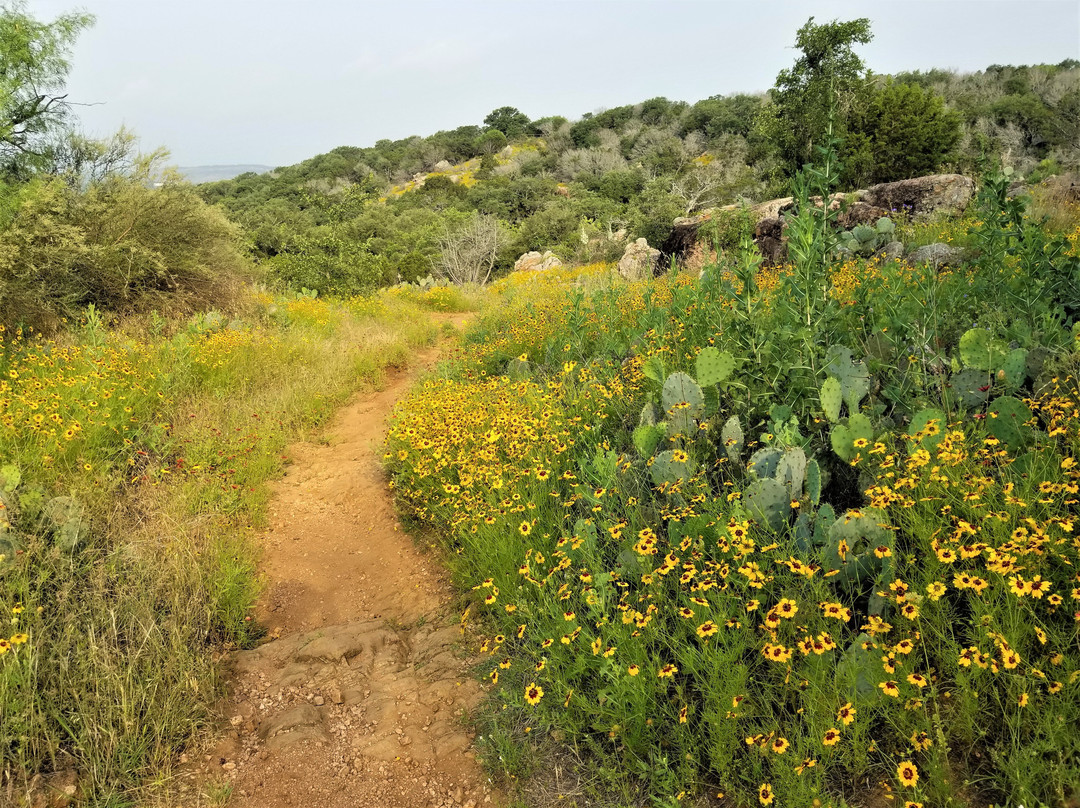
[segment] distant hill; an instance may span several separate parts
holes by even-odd
[[[187,167],[179,167],[178,169],[189,182],[196,184],[231,179],[245,173],[262,174],[274,170],[272,166],[253,164],[238,164],[236,165],[214,165]]]

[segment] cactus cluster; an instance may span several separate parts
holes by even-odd
[[[1040,351],[1029,351],[1018,347],[1012,348],[994,337],[986,328],[971,328],[963,334],[959,343],[959,361],[953,360],[953,373],[948,383],[961,405],[970,410],[980,410],[987,406],[987,427],[991,434],[1011,449],[1025,445],[1031,434],[1031,429],[1026,424],[1032,417],[1030,409],[1015,395],[1029,378],[1034,378],[1039,372],[1045,358]],[[991,401],[995,393],[1003,393]]]
[[[697,436],[699,421],[719,410],[719,394],[717,386],[729,378],[735,367],[735,359],[729,354],[710,346],[700,350],[695,367],[696,378],[685,372],[666,373],[662,360],[659,356],[650,357],[642,366],[643,375],[658,387],[658,397],[645,404],[632,438],[636,452],[650,463],[650,473],[655,485],[673,484],[693,474],[693,461],[682,451],[669,449],[654,455],[662,442],[677,437],[689,440]],[[662,410],[657,412],[657,403]]]
[[[0,466],[0,560],[10,560],[21,547],[19,536],[12,523],[18,518],[22,520],[39,521],[44,529],[51,533],[54,544],[65,553],[73,553],[85,537],[89,529],[83,505],[72,496],[58,496],[47,499],[41,487],[22,485],[22,475],[15,465]],[[0,576],[4,568],[0,567]]]
[[[745,471],[749,481],[743,491],[742,502],[749,516],[775,530],[780,530],[789,520],[793,510],[792,503],[807,497],[816,505],[820,500],[822,484],[822,472],[816,460],[807,457],[802,446],[781,445],[767,446],[754,452],[746,462]],[[725,450],[732,463],[741,465],[744,442],[743,430],[737,416],[732,416],[724,425],[721,434]],[[786,413],[776,412],[778,418]],[[797,425],[793,434],[797,434]]]
[[[841,251],[865,257],[872,255],[891,241],[895,230],[895,224],[887,217],[880,217],[873,227],[865,224],[858,225],[849,231],[839,233],[839,247]]]
[[[873,429],[869,418],[859,411],[861,403],[870,390],[870,378],[864,362],[854,362],[850,348],[840,345],[830,347],[826,357],[825,371],[828,375],[820,390],[819,396],[822,409],[827,419],[832,425],[830,440],[833,451],[845,462],[851,462],[863,447],[873,440]],[[841,423],[842,407],[848,411],[847,423]]]

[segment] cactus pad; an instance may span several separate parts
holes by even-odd
[[[688,479],[691,475],[691,463],[689,459],[682,461],[676,459],[675,450],[666,450],[655,457],[650,468],[650,473],[655,486],[666,485],[671,485]]]
[[[744,434],[738,416],[733,415],[724,425],[721,432],[721,437],[727,457],[735,464],[739,464],[741,457],[741,453],[744,447]]]
[[[1026,423],[1033,417],[1030,410],[1021,400],[1008,396],[1003,396],[996,399],[990,406],[987,412],[986,425],[991,434],[1011,449],[1017,449],[1025,444],[1031,433],[1031,429]]]
[[[920,411],[913,417],[907,433],[913,437],[919,433],[923,433],[920,443],[923,448],[933,451],[944,437],[947,426],[947,420],[944,412],[936,408],[928,408]]]
[[[662,401],[665,412],[670,413],[682,411],[694,418],[698,417],[704,412],[704,396],[700,386],[693,378],[684,373],[676,372],[668,377],[663,386]]]
[[[665,437],[665,431],[662,426],[643,424],[635,429],[632,436],[634,446],[640,456],[647,459],[652,456],[660,442]]]
[[[804,450],[798,447],[793,447],[785,451],[777,466],[774,478],[787,487],[790,499],[799,500],[802,496],[807,467],[807,460]]]
[[[820,398],[822,409],[827,419],[834,424],[839,421],[843,400],[841,382],[835,377],[829,376],[822,385],[820,393]]]
[[[702,349],[696,358],[696,369],[697,381],[703,388],[720,383],[728,379],[735,368],[735,360],[729,352],[722,352],[711,345]]]
[[[753,476],[760,479],[767,478],[775,478],[777,469],[781,456],[780,451],[774,448],[764,448],[755,452],[751,457],[747,467],[748,472]]]
[[[840,424],[835,425],[831,432],[830,439],[833,450],[844,462],[851,462],[860,451],[865,458],[867,449],[856,446],[856,443],[864,441],[868,444],[873,441],[873,430],[869,418],[859,412],[849,416],[848,425]]]
[[[744,492],[743,499],[744,506],[751,517],[774,530],[782,529],[791,512],[790,498],[786,487],[775,480],[766,478],[753,481]]]
[[[822,484],[822,474],[820,466],[816,459],[812,459],[807,462],[805,480],[805,484],[806,492],[815,506],[819,504],[821,498]]]
[[[981,328],[972,328],[965,332],[961,337],[959,344],[960,358],[965,367],[985,371],[997,369],[1003,361],[1006,352],[1005,348],[999,341],[992,339],[992,335],[988,330]]]
[[[1001,369],[1004,373],[1006,386],[1011,390],[1015,390],[1022,386],[1027,376],[1027,360],[1028,352],[1020,347],[1008,353],[1001,364]]]
[[[967,368],[956,374],[950,379],[950,385],[964,407],[971,409],[977,409],[985,405],[989,397],[989,390],[990,380],[987,372],[970,368]]]

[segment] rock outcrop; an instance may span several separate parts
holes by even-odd
[[[966,251],[962,248],[942,243],[935,243],[917,248],[907,256],[907,261],[912,264],[928,263],[936,269],[946,266],[957,266],[966,258]]]
[[[850,229],[860,224],[872,224],[882,217],[904,212],[911,216],[922,217],[939,211],[953,216],[964,211],[974,195],[974,182],[969,178],[955,174],[943,174],[874,185],[868,189],[829,196],[829,209],[839,210],[836,223],[839,228]],[[781,244],[783,219],[793,211],[796,201],[791,197],[783,197],[748,207],[756,225],[755,238],[768,264],[786,259],[786,245]],[[682,259],[699,250],[699,232],[701,227],[716,216],[739,209],[737,205],[727,205],[690,216],[676,219],[671,233],[660,249],[660,260]],[[812,200],[818,207],[824,202],[819,196]]]
[[[625,280],[632,281],[653,277],[657,262],[661,255],[661,250],[650,247],[645,238],[640,238],[627,246],[622,257],[618,263],[618,272]]]
[[[785,222],[780,216],[760,220],[755,227],[754,240],[764,260],[764,265],[780,265],[787,259],[787,243],[784,236]]]
[[[973,198],[975,188],[973,180],[957,173],[922,177],[875,185],[865,191],[860,199],[864,202],[894,212],[904,212],[919,217],[938,212],[957,214],[962,213]]]
[[[532,251],[524,254],[518,258],[514,265],[514,271],[542,271],[563,265],[562,261],[555,254],[550,251],[542,253],[536,251]]]

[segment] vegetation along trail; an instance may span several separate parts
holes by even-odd
[[[210,760],[231,786],[231,805],[270,808],[293,805],[384,806],[489,805],[494,801],[471,751],[471,738],[461,719],[480,693],[456,652],[458,621],[445,607],[450,591],[440,568],[418,550],[397,522],[381,465],[380,446],[386,419],[396,401],[413,381],[413,373],[401,373],[381,392],[360,395],[343,408],[328,427],[325,442],[293,446],[294,463],[274,491],[270,525],[264,540],[264,569],[268,586],[258,615],[270,630],[271,641],[237,655],[228,711],[231,729]],[[435,347],[422,354],[416,367],[430,366],[439,350]]]

